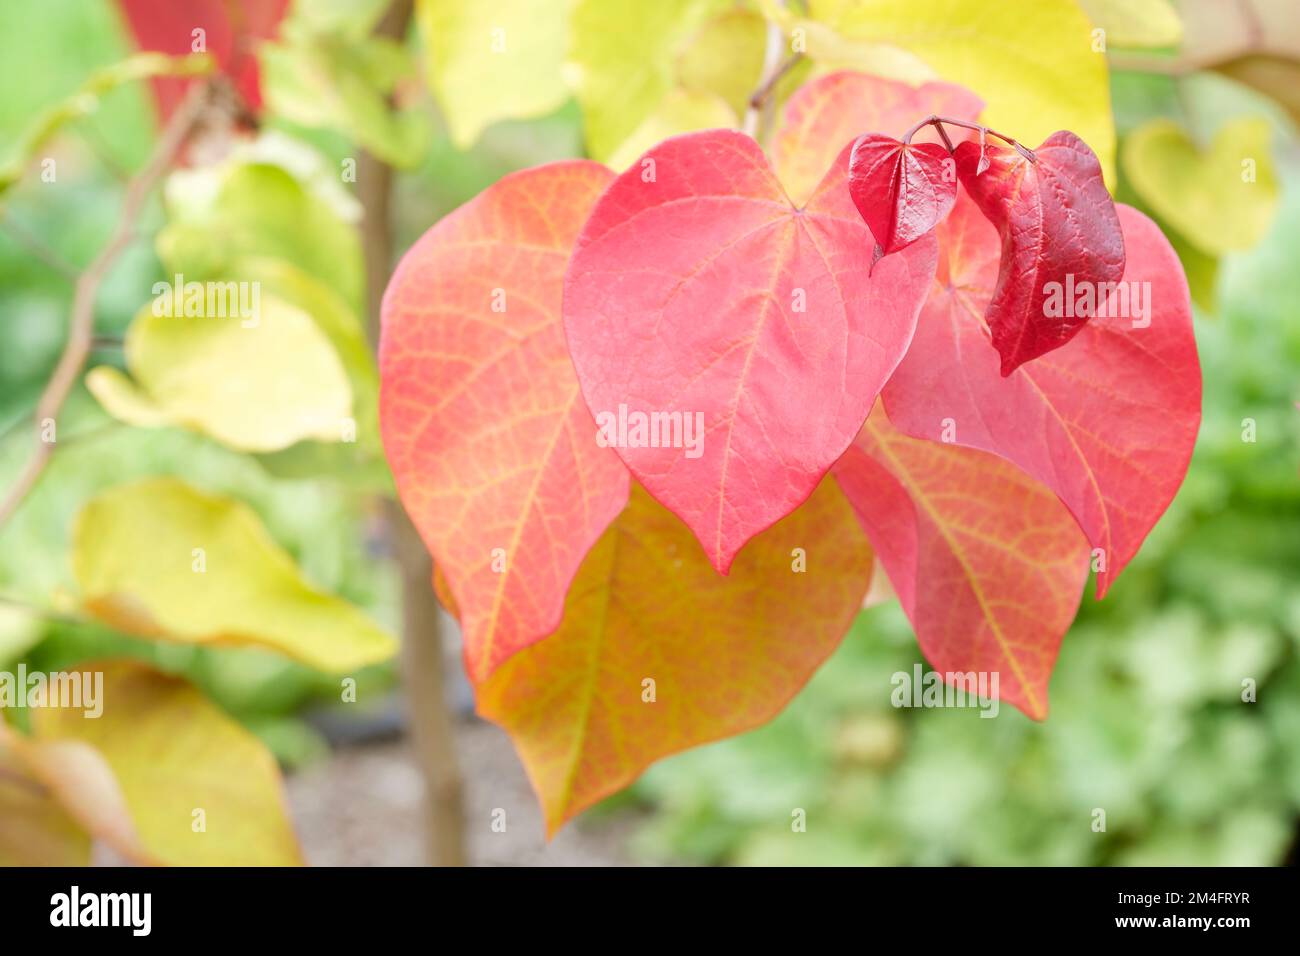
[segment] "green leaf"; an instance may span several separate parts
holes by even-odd
[[[1212,256],[1251,248],[1263,238],[1276,214],[1280,192],[1270,150],[1271,126],[1264,118],[1249,117],[1230,120],[1218,129],[1207,151],[1199,151],[1186,132],[1172,119],[1154,119],[1135,130],[1124,141],[1122,159],[1125,175],[1135,191],[1152,210],[1202,252]]]
[[[112,488],[91,500],[79,514],[73,530],[72,563],[86,613],[120,630],[150,638],[205,645],[257,645],[326,672],[342,673],[389,658],[395,651],[395,642],[357,608],[310,585],[287,554],[274,541],[254,513],[239,501],[208,495],[175,479],[148,479]]]
[[[260,161],[237,161],[219,169],[177,174],[168,182],[167,197],[174,217],[157,237],[157,250],[170,276],[180,272],[188,280],[202,281],[231,273],[235,260],[257,257],[280,259],[329,284],[354,311],[361,313],[364,296],[364,269],[357,231],[317,189],[310,188],[282,166]],[[299,154],[285,160],[303,167],[317,158],[314,153]]]
[[[566,67],[583,112],[586,139],[591,158],[607,162],[659,107],[665,96],[678,85],[676,58],[706,19],[726,9],[728,0],[659,0],[652,5],[628,0],[578,0],[572,12],[572,46]]]
[[[30,124],[0,168],[0,197],[18,181],[33,158],[65,125],[93,113],[98,107],[102,97],[120,86],[143,79],[160,76],[195,76],[211,72],[214,63],[206,53],[177,58],[159,53],[139,53],[123,61],[95,72],[76,93],[41,112]]]
[[[389,104],[399,83],[417,71],[402,43],[381,37],[356,38],[330,32],[319,32],[299,22],[288,22],[283,30],[281,42],[262,45],[259,53],[263,70],[262,81],[271,111],[303,126],[337,130],[392,165],[407,169],[419,164],[431,141],[433,128],[424,112],[396,110]]]
[[[677,59],[676,71],[678,82],[686,90],[719,95],[739,117],[746,111],[750,97],[761,82],[765,53],[767,27],[764,18],[751,10],[736,7],[708,20],[689,38]]]
[[[572,0],[496,0],[492,3],[468,3],[463,0],[418,0],[417,17],[426,50],[426,72],[431,89],[439,103],[456,146],[464,150],[473,144],[487,127],[500,120],[536,117],[552,112],[569,98],[561,70],[568,39],[568,10]]]
[[[292,19],[301,22],[314,33],[335,35],[358,40],[368,37],[386,10],[391,4],[391,0],[296,0],[291,15]]]
[[[1178,255],[1186,274],[1190,294],[1194,303],[1206,312],[1212,315],[1218,311],[1217,288],[1220,262],[1219,258],[1201,251],[1170,227],[1165,227],[1163,231]]]
[[[725,100],[713,93],[681,89],[670,90],[655,108],[609,158],[608,165],[617,170],[621,170],[631,165],[645,152],[668,137],[686,132],[722,127],[734,127],[738,121],[738,116]]]
[[[114,367],[101,366],[88,373],[85,384],[111,415],[142,428],[173,424],[200,430],[234,449],[273,452],[305,439],[350,441],[355,430],[351,387],[339,356],[312,316],[287,302],[249,285],[248,315],[211,314],[202,302],[196,315],[180,304],[165,308],[162,296],[139,313],[126,334],[126,359],[134,382]],[[186,289],[195,288],[201,296],[205,286],[186,282]]]

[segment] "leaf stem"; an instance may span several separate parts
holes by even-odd
[[[986,136],[992,136],[1006,143],[1015,149],[1030,162],[1037,163],[1037,157],[1033,150],[1026,147],[1013,138],[1005,135],[989,127],[957,119],[932,114],[919,122],[905,133],[902,141],[904,145],[909,144],[914,135],[925,126],[935,126],[950,153],[954,152],[954,147],[944,128],[945,124],[980,132],[982,148]]]

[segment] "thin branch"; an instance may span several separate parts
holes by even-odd
[[[383,508],[402,580],[402,655],[400,671],[405,692],[409,737],[424,784],[424,827],[427,861],[438,866],[464,866],[467,861],[463,783],[446,691],[442,612],[432,589],[433,565],[429,553],[399,501],[386,498]],[[369,332],[373,346],[379,345],[381,296],[393,264],[392,190],[394,177],[392,167],[369,152],[360,153],[357,170],[357,193],[363,209],[362,238],[368,284]],[[374,33],[400,41],[405,35],[413,12],[411,0],[396,0]]]
[[[55,442],[44,441],[40,434],[44,421],[55,421],[78,378],[93,344],[94,308],[99,286],[135,235],[135,224],[151,191],[171,165],[200,118],[208,100],[208,83],[195,85],[169,121],[150,160],[128,185],[119,218],[107,243],[76,281],[67,341],[63,352],[37,404],[33,420],[37,434],[33,453],[0,503],[0,527],[6,523],[40,477],[54,449]]]
[[[804,59],[804,53],[795,53],[788,58],[775,68],[764,82],[751,96],[748,105],[750,111],[760,110],[766,103],[776,85],[796,66]]]
[[[47,245],[39,238],[2,211],[0,211],[0,226],[12,239],[49,268],[70,282],[75,282],[79,276],[79,270]]]
[[[784,36],[779,25],[770,21],[767,26],[765,51],[760,83],[749,99],[742,128],[746,134],[756,139],[760,138],[763,115],[768,105],[771,94],[777,83],[804,58],[802,53],[796,53],[781,63],[780,55],[785,43]]]
[[[130,173],[114,155],[94,122],[88,119],[74,127],[97,158],[113,177],[124,184],[129,182]]]
[[[979,132],[981,137],[981,150],[985,146],[985,136],[992,136],[1001,140],[1017,150],[1020,154],[1030,161],[1036,163],[1037,157],[1033,150],[1026,147],[1013,138],[1000,133],[992,128],[957,119],[932,114],[919,122],[904,134],[902,141],[906,146],[920,129],[928,125],[933,126],[939,131],[949,152],[953,152],[953,146],[943,127],[946,124],[968,129]]]

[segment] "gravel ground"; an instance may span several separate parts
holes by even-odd
[[[421,782],[411,751],[404,740],[342,747],[329,760],[289,777],[288,788],[293,817],[309,864],[321,866],[420,866],[423,841],[419,819]],[[456,724],[457,744],[466,787],[465,802],[470,861],[474,865],[545,866],[628,865],[623,846],[626,826],[613,821],[594,826],[577,821],[568,825],[550,842],[546,844],[539,806],[507,736],[496,726],[468,717]],[[491,825],[494,807],[506,810],[506,832],[493,832]]]

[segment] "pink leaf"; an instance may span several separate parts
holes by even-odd
[[[1129,252],[1122,285],[1068,345],[1019,368],[1003,379],[982,318],[995,287],[999,253],[998,236],[968,198],[962,196],[938,233],[941,248],[936,285],[923,311],[912,347],[884,391],[884,403],[893,424],[910,435],[961,444],[999,454],[1051,488],[1069,508],[1098,553],[1098,597],[1102,596],[1172,500],[1185,474],[1201,418],[1201,381],[1186,283],[1179,260],[1159,229],[1139,212],[1121,205],[1117,213]]]
[[[803,210],[792,207],[757,143],[736,131],[716,130],[669,138],[615,180],[597,204],[578,242],[564,285],[564,316],[569,345],[585,397],[598,422],[613,423],[609,436],[636,479],[692,529],[714,566],[724,574],[742,545],[803,502],[854,437],[911,338],[917,313],[932,280],[936,244],[928,238],[881,262],[871,275],[871,235],[850,201],[846,184],[847,146]],[[642,417],[681,428],[651,429],[651,441],[622,426]]]

